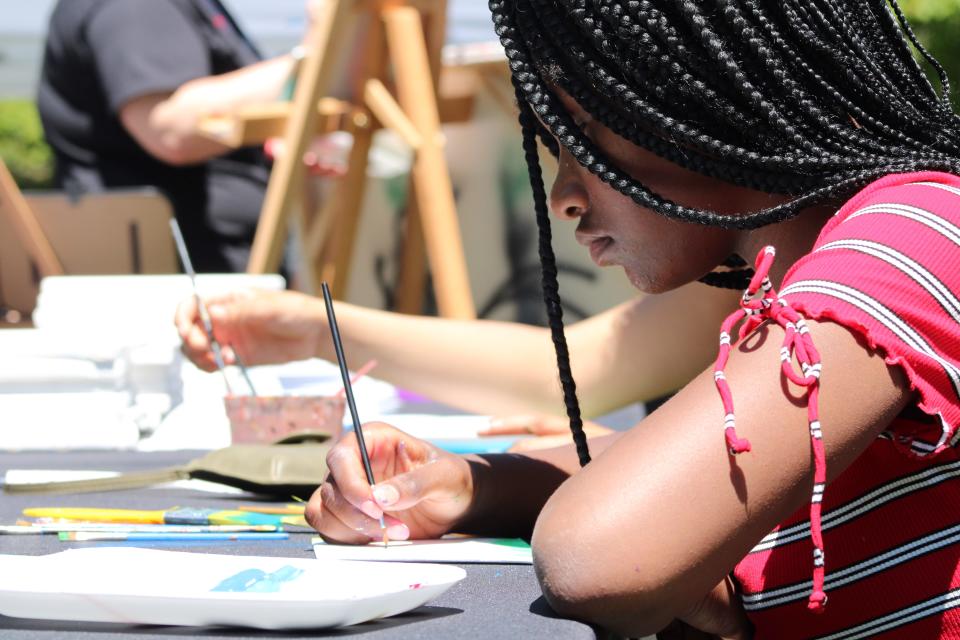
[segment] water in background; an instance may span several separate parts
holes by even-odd
[[[4,17],[0,27],[0,98],[31,98],[34,94],[41,61],[44,35],[49,14],[57,0],[0,0],[0,11]],[[288,50],[299,40],[305,25],[304,10],[305,0],[224,0],[242,26],[267,56]],[[486,3],[481,0],[448,0],[448,41],[454,43],[475,42],[495,39]]]

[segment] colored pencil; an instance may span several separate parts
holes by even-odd
[[[283,532],[213,533],[137,532],[127,533],[115,532],[61,532],[57,535],[61,541],[232,541],[255,540],[275,540],[288,539],[290,534]]]
[[[103,532],[126,533],[153,533],[157,532],[176,533],[228,533],[251,532],[274,532],[280,530],[274,525],[176,525],[152,524],[97,523],[34,523],[14,525],[0,525],[0,534],[44,534],[66,532]]]
[[[303,515],[305,512],[306,504],[265,505],[245,504],[237,505],[237,509],[241,511],[246,511],[257,513],[285,515]]]
[[[65,507],[63,508],[29,508],[23,510],[23,515],[30,517],[81,521],[141,524],[208,525],[271,525],[278,526],[301,518],[297,516],[286,516],[255,513],[247,511],[194,508],[173,508],[165,510],[143,510],[121,509],[83,508]]]

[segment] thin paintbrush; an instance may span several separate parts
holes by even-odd
[[[252,396],[256,397],[256,392],[246,366],[240,356],[238,351],[234,350],[234,357],[239,368],[250,391]]]
[[[329,288],[326,282],[322,282],[322,291],[334,346],[341,374],[348,407],[351,415],[365,473],[369,484],[373,487],[375,482],[355,403],[349,371],[347,365]],[[386,547],[389,542],[384,518],[381,513],[379,521],[382,530],[383,542]]]
[[[214,335],[212,324],[208,311],[198,291],[196,283],[196,275],[180,229],[176,219],[171,217],[170,224],[177,250],[185,271],[190,279],[194,297],[198,310],[199,315],[210,344],[216,366],[221,373],[225,382],[228,394],[233,395],[230,383],[225,371],[225,365],[222,355],[221,347]],[[246,368],[237,355],[237,362],[252,396],[257,395]]]

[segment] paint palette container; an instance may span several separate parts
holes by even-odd
[[[285,439],[298,436],[326,435],[336,440],[341,435],[346,400],[340,396],[249,396],[229,395],[224,397],[225,410],[230,423],[232,444],[272,443]]]

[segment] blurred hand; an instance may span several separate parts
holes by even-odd
[[[363,425],[363,432],[376,485],[371,489],[365,474],[355,434],[350,432],[328,452],[327,462],[330,473],[327,481],[313,494],[306,508],[306,519],[326,541],[349,544],[363,544],[383,538],[378,518],[384,513],[388,536],[394,540],[437,538],[450,531],[466,514],[473,502],[473,479],[467,459],[446,452],[383,423],[374,422]]]
[[[352,144],[352,136],[345,132],[335,132],[328,134],[314,137],[303,156],[303,162],[306,169],[309,174],[316,177],[332,177],[337,178],[345,175],[347,168],[347,160]],[[264,152],[270,159],[277,160],[287,151],[283,138],[275,137],[267,140],[264,144]]]
[[[508,451],[517,452],[561,446],[568,444],[572,441],[568,418],[564,416],[537,414],[524,414],[511,416],[493,418],[487,428],[478,431],[478,436],[527,435],[532,435],[540,437],[518,440]],[[584,430],[588,438],[612,433],[613,430],[589,421],[584,421]]]
[[[328,332],[322,302],[306,295],[290,291],[248,290],[205,299],[216,339],[222,345],[225,364],[235,364],[237,351],[245,364],[250,365],[282,363],[316,356],[320,338],[326,339]],[[201,369],[212,372],[216,367],[209,341],[200,318],[194,297],[190,296],[179,304],[175,316],[175,324],[180,335],[184,354]]]

